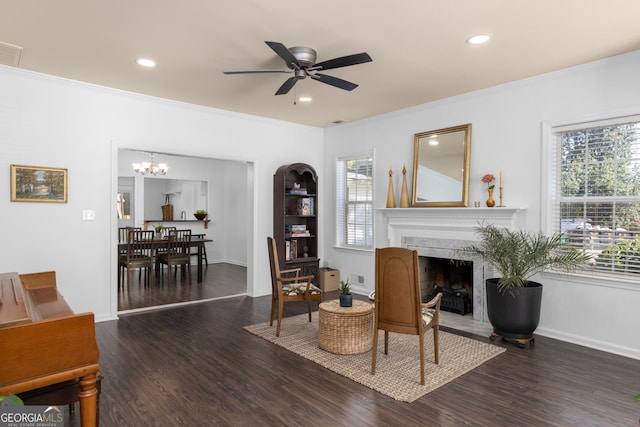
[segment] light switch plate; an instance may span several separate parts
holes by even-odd
[[[93,210],[84,210],[82,211],[83,217],[83,221],[94,221],[95,219],[95,211]]]

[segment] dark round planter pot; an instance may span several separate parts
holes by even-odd
[[[487,313],[495,333],[503,337],[513,339],[530,339],[539,323],[543,285],[539,283],[530,281],[525,286],[502,291],[498,290],[498,278],[486,279]]]
[[[207,216],[209,214],[198,214],[194,213],[194,216],[199,220],[204,220]]]
[[[344,295],[340,294],[339,296],[340,302],[340,306],[343,307],[352,307],[352,296],[351,294],[347,295]]]

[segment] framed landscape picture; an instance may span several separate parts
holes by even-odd
[[[45,167],[16,165],[11,165],[11,202],[42,202],[67,203],[67,195],[68,182],[67,169]]]

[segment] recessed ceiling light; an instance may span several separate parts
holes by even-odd
[[[299,96],[299,101],[302,102],[311,102],[312,100],[312,98],[307,96],[301,96],[300,98]]]
[[[156,66],[156,64],[154,60],[144,58],[140,58],[136,60],[136,63],[141,66],[151,68]]]
[[[488,41],[492,37],[488,34],[481,34],[477,35],[471,36],[465,41],[469,44],[482,44]]]

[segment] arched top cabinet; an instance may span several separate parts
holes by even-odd
[[[316,170],[311,166],[304,163],[294,163],[279,167],[274,175],[274,207],[273,220],[274,224],[273,235],[276,243],[281,265],[286,269],[301,268],[303,275],[313,275],[317,280],[319,271],[318,244],[318,187]]]

